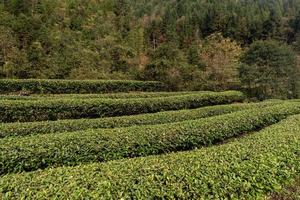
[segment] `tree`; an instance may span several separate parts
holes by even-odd
[[[300,32],[300,10],[295,17],[295,18],[296,19],[292,20],[291,25],[292,29],[293,27],[294,33],[296,33]]]
[[[9,29],[2,26],[0,26],[0,75],[7,78],[26,78],[30,77],[29,72],[29,63],[27,59],[27,56],[25,51],[21,51],[17,46],[17,42],[14,36],[13,31]]]
[[[134,57],[134,54],[132,49],[125,46],[117,45],[110,50],[111,59],[112,63],[111,68],[112,66],[111,72],[124,72],[124,73],[128,72],[130,66],[129,61],[129,59]]]
[[[240,0],[175,0],[169,1],[147,0],[8,0],[2,0],[0,4],[0,39],[0,77],[61,78],[106,78],[133,77],[143,80],[145,65],[153,63],[155,68],[167,68],[165,78],[173,77],[174,85],[180,80],[180,87],[202,89],[220,90],[235,88],[238,83],[236,72],[236,66],[238,62],[234,54],[240,52],[240,45],[247,46],[257,40],[269,38],[294,43],[295,48],[300,50],[300,0]],[[238,48],[233,51],[229,51],[232,45]],[[152,51],[159,55],[156,58]]]
[[[120,28],[119,29],[123,37],[126,37],[128,34],[130,30],[131,13],[131,9],[127,1],[125,0],[114,0],[113,6],[113,10],[116,16],[116,26]]]
[[[188,65],[189,64],[193,66],[195,66],[199,69],[203,69],[204,65],[201,61],[200,53],[200,49],[199,49],[198,45],[191,45],[187,52]]]
[[[201,50],[200,57],[205,67],[205,73],[211,89],[216,90],[223,90],[235,88],[239,85],[238,72],[239,59],[242,53],[242,48],[234,41],[228,38],[225,38],[219,33],[208,36],[200,48]]]
[[[170,90],[171,89],[179,89],[179,88],[181,81],[181,70],[184,66],[187,63],[183,54],[174,44],[167,43],[162,45],[158,48],[152,53],[151,58],[152,61],[147,65],[146,66],[144,70],[144,76],[146,80],[158,80],[164,82],[169,85]]]
[[[295,54],[290,47],[282,43],[276,41],[270,40],[265,41],[258,41],[253,43],[242,57],[241,60],[242,63],[239,70],[241,82],[243,87],[248,93],[252,97],[258,97],[259,99],[272,98],[290,98],[295,96],[296,90],[295,86],[296,82],[296,59]]]

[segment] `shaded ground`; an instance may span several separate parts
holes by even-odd
[[[300,200],[300,177],[298,177],[298,179],[291,185],[285,188],[281,191],[277,193],[272,194],[268,199],[271,200]]]

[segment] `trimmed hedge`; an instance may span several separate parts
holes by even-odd
[[[167,97],[184,95],[188,95],[206,93],[210,91],[193,91],[191,92],[137,92],[121,93],[117,93],[97,94],[74,94],[52,95],[56,98],[70,98],[85,99],[100,98],[119,99],[139,98],[148,98],[163,97]]]
[[[165,86],[160,82],[155,82],[147,81],[149,82],[126,80],[48,80],[30,79],[26,80],[16,79],[0,79],[0,94],[14,93],[24,91],[29,93],[42,94],[48,94],[77,93],[98,93],[117,92],[140,91],[160,91],[165,90]]]
[[[252,109],[224,115],[203,119],[168,124],[149,126],[136,126],[128,128],[110,129],[106,130],[102,129],[68,133],[41,135],[27,136],[22,138],[18,137],[7,138],[0,140],[0,174],[12,172],[29,171],[46,168],[45,167],[66,165],[71,166],[83,163],[96,162],[101,162],[118,159],[167,153],[169,152],[187,150],[203,146],[210,145],[247,132],[256,130],[275,123],[285,118],[290,115],[300,113],[300,103],[285,103],[285,104],[263,108]]]
[[[278,104],[282,103],[282,101],[278,101],[270,102],[266,101],[266,102],[246,104],[219,105],[189,110],[169,111],[156,113],[117,117],[107,118],[88,119],[68,120],[52,121],[38,122],[16,123],[4,123],[0,124],[0,138],[12,136],[21,136],[37,134],[42,134],[62,132],[67,132],[83,130],[89,129],[104,128],[126,127],[136,125],[150,125],[177,122],[188,120],[192,120],[239,111],[241,110],[255,108],[261,108]]]
[[[146,113],[152,113],[162,111],[195,108],[211,105],[222,104],[227,104],[229,103],[243,101],[245,97],[241,92],[236,91],[218,92],[208,92],[197,94],[159,98],[137,99],[93,99],[89,100],[83,99],[67,99],[51,100],[29,101],[22,101],[4,100],[0,101],[0,122],[15,122],[17,121],[22,122],[50,120],[65,119],[92,118],[139,114]]]
[[[11,95],[0,95],[0,100],[37,100],[37,98],[35,97],[27,96]]]
[[[294,116],[280,123],[267,128],[259,132],[219,146],[215,146],[194,151],[158,156],[145,157],[97,164],[85,165],[74,167],[64,167],[28,173],[7,175],[0,178],[0,198],[4,200],[9,199],[98,199],[263,199],[268,193],[279,190],[281,186],[292,181],[293,177],[300,173],[300,116]]]
[[[198,94],[208,92],[206,91],[194,91],[192,92],[139,92],[119,93],[95,94],[70,94],[42,95],[21,96],[19,95],[0,95],[0,100],[37,100],[53,98],[56,99],[92,99],[96,98],[113,99],[119,99],[140,98],[148,98],[163,97],[176,96],[183,95]]]

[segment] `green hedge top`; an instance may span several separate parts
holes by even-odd
[[[207,91],[191,91],[187,92],[136,92],[116,93],[94,94],[34,94],[29,96],[13,95],[0,95],[0,100],[38,100],[57,99],[121,99],[142,98],[149,98],[162,97],[177,96],[195,94],[199,94],[209,92]]]
[[[194,109],[173,111],[169,111],[154,113],[142,114],[129,116],[111,117],[106,118],[86,119],[65,120],[51,121],[34,122],[16,123],[0,123],[0,138],[12,136],[22,136],[38,134],[43,134],[67,132],[83,130],[90,129],[105,128],[126,127],[137,125],[150,125],[167,123],[178,122],[188,120],[193,120],[212,116],[230,113],[235,112],[242,110],[256,108],[263,108],[269,106],[273,106],[279,104],[281,104],[285,101],[264,101],[266,102],[254,103],[242,103],[226,105],[221,105],[205,107]]]
[[[155,98],[123,99],[56,99],[58,100],[47,99],[35,101],[9,100],[4,100],[0,101],[0,122],[12,122],[21,121],[19,122],[65,119],[90,118],[106,117],[147,113],[152,113],[161,111],[185,109],[186,108],[195,108],[212,105],[220,104],[224,104],[243,101],[245,97],[243,93],[237,91],[217,92],[207,92],[203,93],[168,97]]]
[[[223,141],[229,138],[253,131],[275,123],[291,115],[300,113],[300,103],[284,103],[280,105],[241,111],[229,114],[202,119],[167,124],[147,126],[136,126],[127,128],[105,129],[94,129],[85,131],[73,132],[69,132],[58,134],[32,135],[32,136],[5,138],[0,140],[0,175],[11,172],[30,171],[50,167],[66,165],[71,166],[84,163],[97,162],[102,162],[119,159],[168,153],[178,151],[189,150]]]
[[[294,116],[276,125],[267,128],[259,132],[225,144],[189,152],[122,160],[99,164],[83,165],[75,167],[64,167],[28,173],[6,175],[0,178],[0,199],[6,200],[15,199],[37,199],[41,200],[52,199],[125,199],[265,199],[264,196],[271,192],[278,190],[286,183],[292,181],[293,177],[300,173],[300,116]]]
[[[140,91],[160,91],[165,90],[165,86],[160,82],[145,82],[141,81],[121,80],[48,80],[30,79],[26,80],[14,79],[0,79],[0,94],[5,94],[9,93],[22,92],[20,91],[31,93],[61,94],[63,93],[67,94],[72,93],[104,93],[117,92]]]

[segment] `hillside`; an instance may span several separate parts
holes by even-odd
[[[299,31],[300,27],[300,3],[296,0],[252,0],[248,1],[238,0],[215,1],[201,0],[194,1],[190,0],[184,1],[176,0],[161,1],[153,0],[149,1],[141,0],[95,0],[91,1],[75,0],[13,0],[0,3],[0,61],[0,78],[102,79],[127,79],[150,80],[163,80],[174,89],[210,90],[235,89],[240,86],[236,70],[240,63],[239,59],[241,55],[254,41],[269,39],[280,41],[289,45],[297,50],[300,43]],[[226,71],[229,65],[232,69]],[[219,61],[224,59],[221,66]],[[220,47],[214,45],[222,43]]]
[[[147,199],[239,199],[292,200],[300,199],[300,55],[300,0],[1,0],[0,5],[0,200],[22,199],[55,200],[74,199],[108,200]]]

